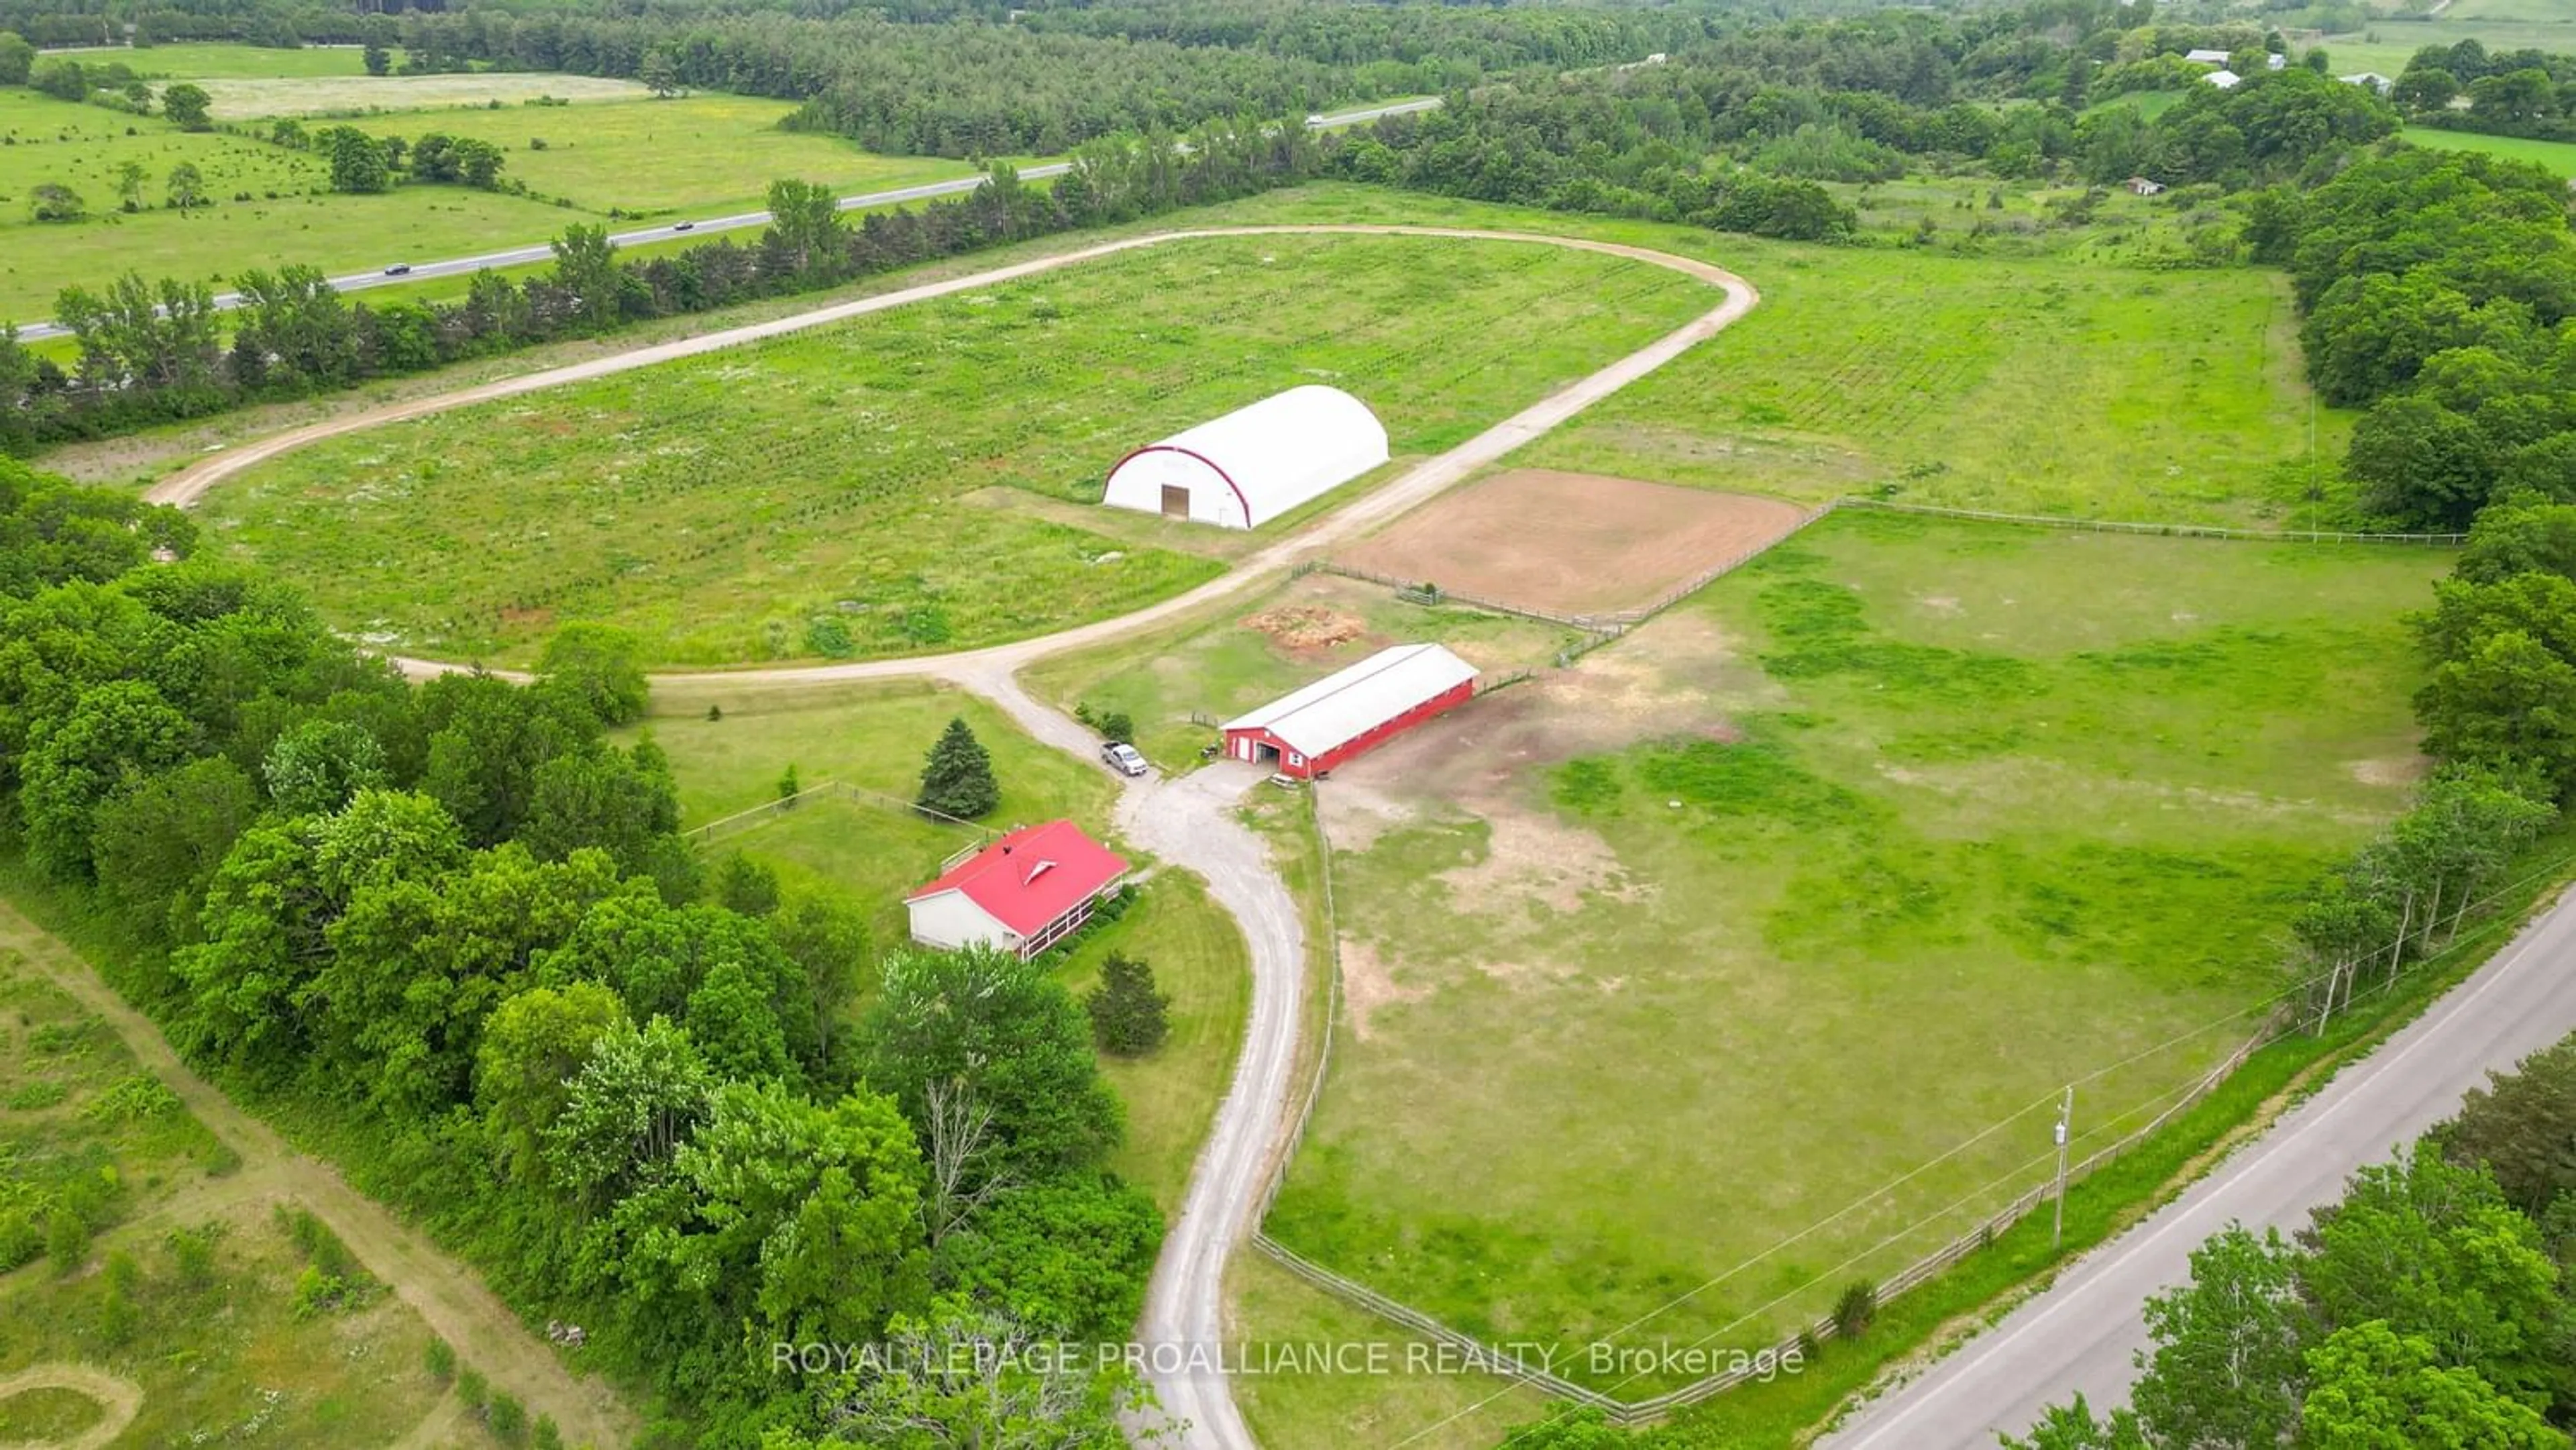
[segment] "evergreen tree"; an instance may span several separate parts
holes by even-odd
[[[990,756],[961,717],[953,718],[928,755],[916,803],[922,810],[965,819],[977,818],[991,812],[998,803],[998,787],[991,768]]]
[[[1101,982],[1085,999],[1097,1045],[1114,1055],[1130,1057],[1149,1054],[1161,1045],[1168,1033],[1168,995],[1158,992],[1150,965],[1113,950],[1103,963]]]

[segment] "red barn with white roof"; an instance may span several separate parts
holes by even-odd
[[[1477,669],[1443,647],[1428,643],[1391,647],[1223,725],[1228,757],[1270,766],[1287,776],[1309,779],[1473,697]]]
[[[1065,819],[1007,833],[906,897],[913,940],[944,950],[981,942],[1028,959],[1081,926],[1099,900],[1119,887],[1129,864]]]

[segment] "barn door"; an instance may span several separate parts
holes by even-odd
[[[1185,519],[1190,516],[1190,492],[1185,486],[1165,484],[1161,488],[1161,512],[1164,516]]]

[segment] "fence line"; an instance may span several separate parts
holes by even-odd
[[[2199,537],[2262,542],[2384,543],[2436,546],[2462,544],[2466,533],[2399,533],[2329,530],[2269,530],[2193,524],[2081,519],[2061,516],[2029,515],[1922,504],[1860,496],[1847,496],[1835,501],[1838,506],[2017,525],[2158,536]]]
[[[1300,562],[1291,572],[1292,578],[1321,572],[1389,587],[1409,596],[1413,602],[1428,604],[1455,603],[1490,612],[1509,614],[1589,632],[1615,634],[1627,627],[1614,616],[1576,615],[1550,611],[1441,588],[1426,593],[1422,580],[1411,580],[1326,560]]]
[[[837,796],[864,804],[930,817],[943,823],[964,828],[976,834],[976,841],[949,861],[980,848],[998,834],[989,827],[871,790],[835,780],[825,780],[787,796],[699,825],[681,833],[683,838],[697,844],[706,844],[754,829],[810,800]]]
[[[1267,1240],[1258,1227],[1272,1209],[1317,1104],[1329,1067],[1341,994],[1342,969],[1336,905],[1331,874],[1331,844],[1322,822],[1322,781],[1312,781],[1306,793],[1309,820],[1318,852],[1320,884],[1324,902],[1328,968],[1321,1046],[1313,1076],[1277,1155],[1268,1168],[1267,1177],[1254,1218],[1256,1244]]]
[[[1285,1176],[1287,1158],[1283,1155],[1264,1199],[1252,1238],[1255,1247],[1298,1278],[1353,1305],[1461,1351],[1469,1363],[1559,1398],[1600,1410],[1609,1421],[1626,1427],[1647,1423],[1765,1373],[1759,1354],[1738,1366],[1639,1401],[1620,1400],[1537,1367],[1301,1256],[1259,1229]],[[2067,1168],[2071,1185],[2135,1149],[2215,1091],[2257,1051],[2301,1028],[2309,1015],[2297,998],[2340,971],[2330,967],[2247,1011],[2269,1008],[2258,1028],[2146,1123],[2121,1135]],[[1983,1247],[2048,1201],[2056,1190],[2053,1171],[2049,1180],[2022,1192],[1976,1225],[1874,1284],[1880,1304],[1912,1289]],[[2450,954],[2465,917],[2576,863],[2575,852],[2456,908],[2447,919],[2450,940],[2412,965],[2426,966]],[[1810,1339],[1827,1340],[1837,1332],[1829,1314],[1769,1347],[1772,1364]],[[1322,1081],[1321,1068],[1291,1135],[1291,1155],[1302,1137]],[[2374,996],[2389,991],[2410,974],[2403,962],[2359,995]]]

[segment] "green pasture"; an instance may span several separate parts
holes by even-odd
[[[276,49],[229,43],[207,42],[63,52],[66,56],[86,64],[121,63],[156,84],[168,80],[226,80],[366,77],[362,46],[309,46],[292,49]],[[397,63],[403,54],[398,47],[390,53]]]
[[[2450,47],[2466,39],[2476,39],[2490,52],[2533,49],[2562,54],[2576,52],[2576,8],[2551,0],[2458,0],[2437,19],[2416,21],[2376,20],[2366,31],[2327,36],[2319,43],[2328,53],[2333,73],[2340,75],[2370,70],[2396,78],[2418,51],[2428,46]]]
[[[1148,759],[1171,770],[1187,768],[1217,733],[1190,717],[1230,718],[1398,643],[1442,642],[1493,676],[1546,663],[1581,636],[1568,628],[1451,605],[1431,609],[1402,602],[1384,586],[1315,573],[1143,635],[1048,659],[1022,673],[1023,681],[1064,711],[1086,704],[1100,712],[1125,712],[1136,726],[1136,744]],[[1330,643],[1300,644],[1298,631],[1344,636]]]
[[[1325,380],[1358,393],[1388,424],[1398,455],[1431,455],[1707,309],[1709,289],[1668,269],[1552,247],[1442,239],[1283,236],[1180,242],[721,353],[353,435],[292,454],[226,485],[203,506],[212,535],[232,554],[261,558],[309,588],[326,613],[391,645],[450,657],[518,658],[564,619],[613,618],[642,634],[657,661],[695,662],[916,653],[999,642],[1127,611],[1213,576],[1215,559],[1113,536],[1125,524],[1091,509],[1108,466],[1131,447],[1299,383]]]
[[[1906,501],[2023,512],[2299,527],[2312,520],[2309,427],[2316,427],[2315,475],[2332,519],[2351,415],[2312,407],[2297,347],[2297,319],[2284,280],[2253,268],[2172,271],[2118,264],[2164,198],[2105,197],[2093,224],[2044,228],[2023,253],[1904,247],[1817,247],[1660,224],[1554,213],[1349,185],[1320,184],[1237,202],[1210,215],[1244,223],[1351,222],[1488,227],[1595,237],[1649,246],[1735,268],[1762,291],[1761,306],[1722,335],[1591,408],[1509,461],[1807,499],[1885,488]],[[1987,194],[1991,182],[1888,183],[1952,233],[1968,223],[1955,201]],[[2009,188],[2007,218],[2066,190],[2031,199]]]
[[[361,124],[377,114],[464,107],[515,106],[542,99],[584,103],[641,99],[650,93],[634,81],[541,72],[472,72],[414,76],[370,75],[223,78],[201,81],[211,98],[210,114],[219,121],[240,121],[283,116],[350,117]]]
[[[659,100],[637,99],[562,107],[510,106],[421,112],[356,121],[370,132],[415,138],[432,132],[492,142],[508,154],[505,174],[546,198],[565,197],[587,212],[657,213],[686,207],[733,211],[759,208],[771,179],[794,178],[828,184],[841,195],[878,191],[975,174],[969,163],[935,158],[887,158],[868,153],[840,137],[783,131],[777,122],[796,108],[785,102],[709,93]]]
[[[243,270],[303,262],[344,273],[394,261],[470,254],[508,243],[541,241],[585,216],[525,198],[447,186],[408,187],[373,197],[330,194],[326,165],[314,155],[222,133],[184,133],[157,117],[138,117],[9,88],[0,92],[0,199],[0,316],[21,322],[51,318],[60,289],[75,284],[101,289],[123,272],[205,281],[221,291]],[[48,181],[69,186],[87,202],[89,220],[38,224],[30,219],[28,193]],[[170,170],[184,161],[200,171],[207,203],[185,214],[165,207]],[[141,212],[122,213],[116,174],[130,160],[145,169]]]
[[[2405,141],[2432,149],[2481,151],[2512,160],[2535,162],[2562,176],[2576,177],[2576,143],[2495,136],[2439,128],[2409,126],[2400,133]]]
[[[1886,1276],[2046,1178],[2057,1089],[2076,1081],[2079,1155],[2144,1122],[2253,1028],[2249,1010],[2281,988],[2285,922],[2308,883],[2402,807],[2412,770],[2414,655],[2401,619],[2450,560],[2433,551],[2195,541],[1952,524],[1850,511],[1821,524],[1566,674],[1480,703],[1455,722],[1485,753],[1452,772],[1437,753],[1339,772],[1336,876],[1350,1001],[1322,1103],[1268,1226],[1292,1247],[1477,1335],[1579,1345],[1646,1315],[1618,1344],[1768,1343],[1854,1278]]]

